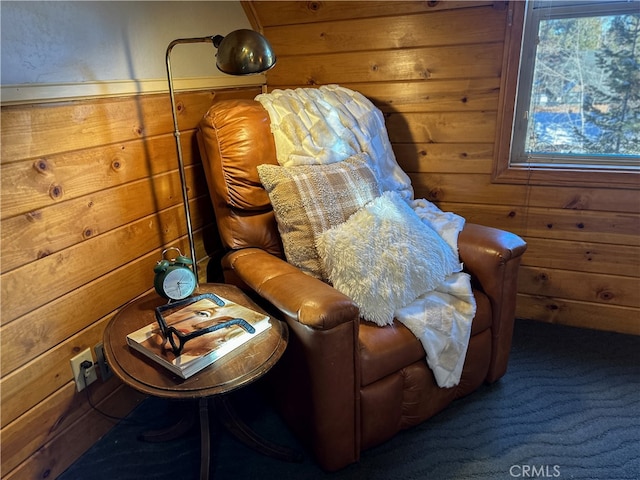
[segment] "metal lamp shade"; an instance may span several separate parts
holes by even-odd
[[[248,75],[260,73],[268,70],[274,66],[276,62],[276,57],[268,41],[260,34],[252,30],[244,29],[240,29],[230,33],[221,40],[218,46],[216,66],[221,72],[232,75]]]

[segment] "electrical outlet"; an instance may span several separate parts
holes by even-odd
[[[90,348],[88,348],[70,360],[73,376],[78,392],[82,391],[87,386],[97,380],[97,375],[92,354]],[[84,362],[88,362],[90,366],[84,369],[81,366]]]
[[[94,348],[95,353],[96,355],[96,359],[100,373],[101,380],[104,382],[112,376],[114,375],[108,364],[104,355],[104,351],[103,344],[99,342]]]

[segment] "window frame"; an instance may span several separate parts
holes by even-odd
[[[523,71],[530,76],[527,80],[530,85],[533,68],[535,49],[525,49],[522,41],[530,41],[537,30],[533,28],[525,29],[525,20],[529,20],[531,15],[530,2],[512,1],[509,5],[507,24],[505,31],[504,51],[496,134],[494,164],[492,180],[497,183],[527,183],[545,185],[577,185],[605,187],[640,187],[640,171],[633,167],[614,166],[583,166],[579,163],[567,164],[560,162],[543,163],[533,162],[512,163],[511,159],[516,125],[516,101],[525,102],[527,111],[531,92],[521,92],[520,85],[521,63],[527,62],[530,66]],[[593,8],[584,15],[611,11]],[[575,2],[567,2],[575,8]],[[581,11],[577,16],[584,16]]]

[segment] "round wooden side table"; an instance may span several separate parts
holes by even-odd
[[[236,413],[228,393],[252,383],[270,370],[284,353],[288,340],[287,324],[271,317],[271,327],[189,378],[183,379],[128,346],[126,340],[126,335],[155,321],[154,309],[167,302],[154,292],[126,304],[109,323],[104,332],[104,350],[106,359],[114,374],[126,384],[143,393],[154,396],[177,400],[197,400],[199,404],[201,437],[201,458],[200,479],[205,480],[209,477],[210,461],[209,400],[213,401],[216,413],[225,427],[244,444],[264,454],[286,461],[301,461],[299,453],[272,443],[258,436],[244,424]],[[212,293],[258,311],[266,313],[237,287],[224,284],[201,284],[197,293]],[[167,432],[155,434],[155,441],[176,436]],[[179,422],[174,433],[185,430],[188,422]]]

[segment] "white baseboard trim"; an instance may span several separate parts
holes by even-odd
[[[82,99],[168,92],[167,79],[148,79],[146,80],[135,80],[50,84],[39,84],[5,85],[0,86],[0,104],[5,105],[53,102]],[[257,86],[266,85],[266,78],[264,74],[248,76],[222,76],[174,79],[174,87],[176,91]]]

